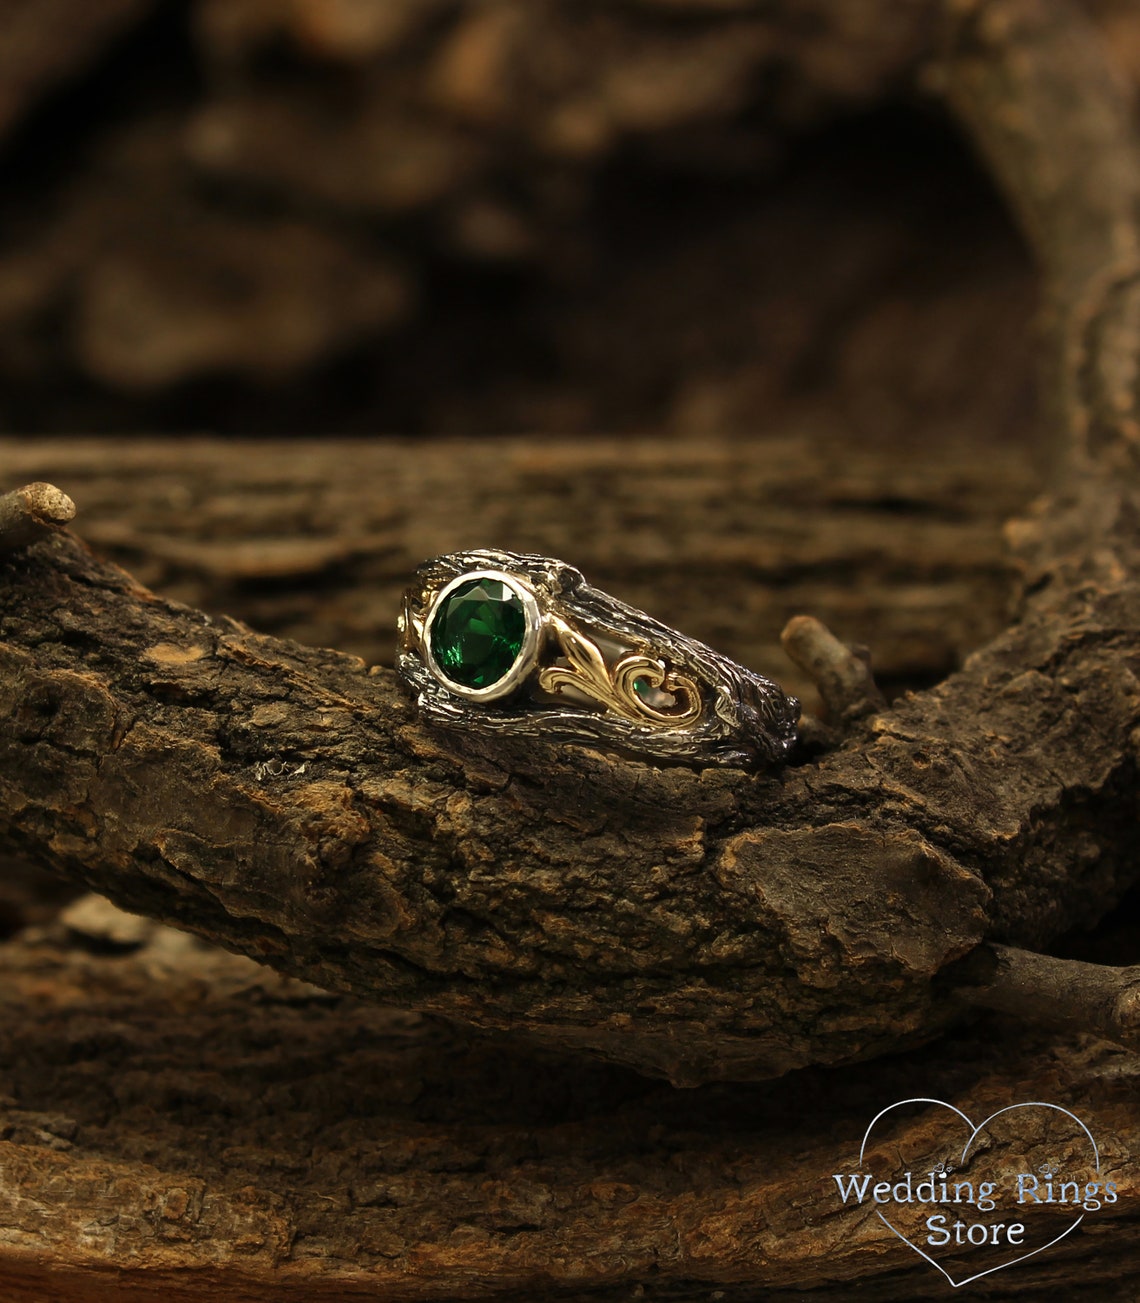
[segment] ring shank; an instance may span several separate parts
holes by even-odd
[[[422,564],[405,594],[396,667],[398,675],[417,700],[422,717],[432,724],[616,751],[651,761],[706,765],[775,765],[785,760],[794,741],[799,703],[769,680],[586,583],[580,571],[559,560],[539,555],[482,550],[448,554]],[[426,644],[433,609],[445,593],[466,576],[491,573],[504,576],[529,592],[542,621],[531,663],[504,692],[482,700],[458,692],[442,678]]]

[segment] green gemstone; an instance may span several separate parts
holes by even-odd
[[[520,597],[502,581],[485,578],[459,584],[441,603],[432,623],[430,640],[432,656],[446,677],[454,683],[473,689],[486,688],[500,681],[512,668],[522,648],[526,631],[526,618]]]

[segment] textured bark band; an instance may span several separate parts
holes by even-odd
[[[586,583],[580,571],[551,557],[482,550],[449,554],[423,563],[404,596],[396,672],[416,697],[424,719],[437,724],[599,747],[650,759],[693,764],[775,764],[785,759],[794,739],[800,704],[772,682]]]

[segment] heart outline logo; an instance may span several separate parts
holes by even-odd
[[[972,1130],[963,1148],[960,1161],[964,1163],[971,1147],[979,1134],[996,1118],[1006,1113],[1023,1108],[1048,1108],[1068,1116],[1083,1130],[1091,1145],[1095,1161],[1095,1173],[1100,1176],[1100,1160],[1099,1149],[1090,1130],[1080,1118],[1062,1106],[1042,1101],[1030,1101],[1006,1106],[994,1112],[977,1125],[961,1110],[939,1099],[920,1097],[899,1101],[884,1108],[872,1120],[865,1131],[859,1154],[859,1165],[863,1164],[868,1138],[879,1120],[894,1109],[910,1104],[933,1104],[948,1109],[962,1119]],[[891,1223],[881,1210],[876,1209],[877,1214],[886,1226],[904,1243],[937,1269],[955,1289],[962,1287],[997,1271],[1024,1261],[1058,1243],[1078,1227],[1084,1219],[1084,1212],[1067,1228],[1048,1242],[1017,1257],[977,1273],[957,1282],[942,1265],[910,1240]]]

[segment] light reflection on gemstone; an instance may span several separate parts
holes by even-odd
[[[498,682],[512,669],[523,645],[526,629],[526,619],[521,599],[508,585],[499,580],[483,577],[459,585],[443,599],[433,619],[431,633],[431,653],[438,667],[450,681],[467,688],[484,689]]]

